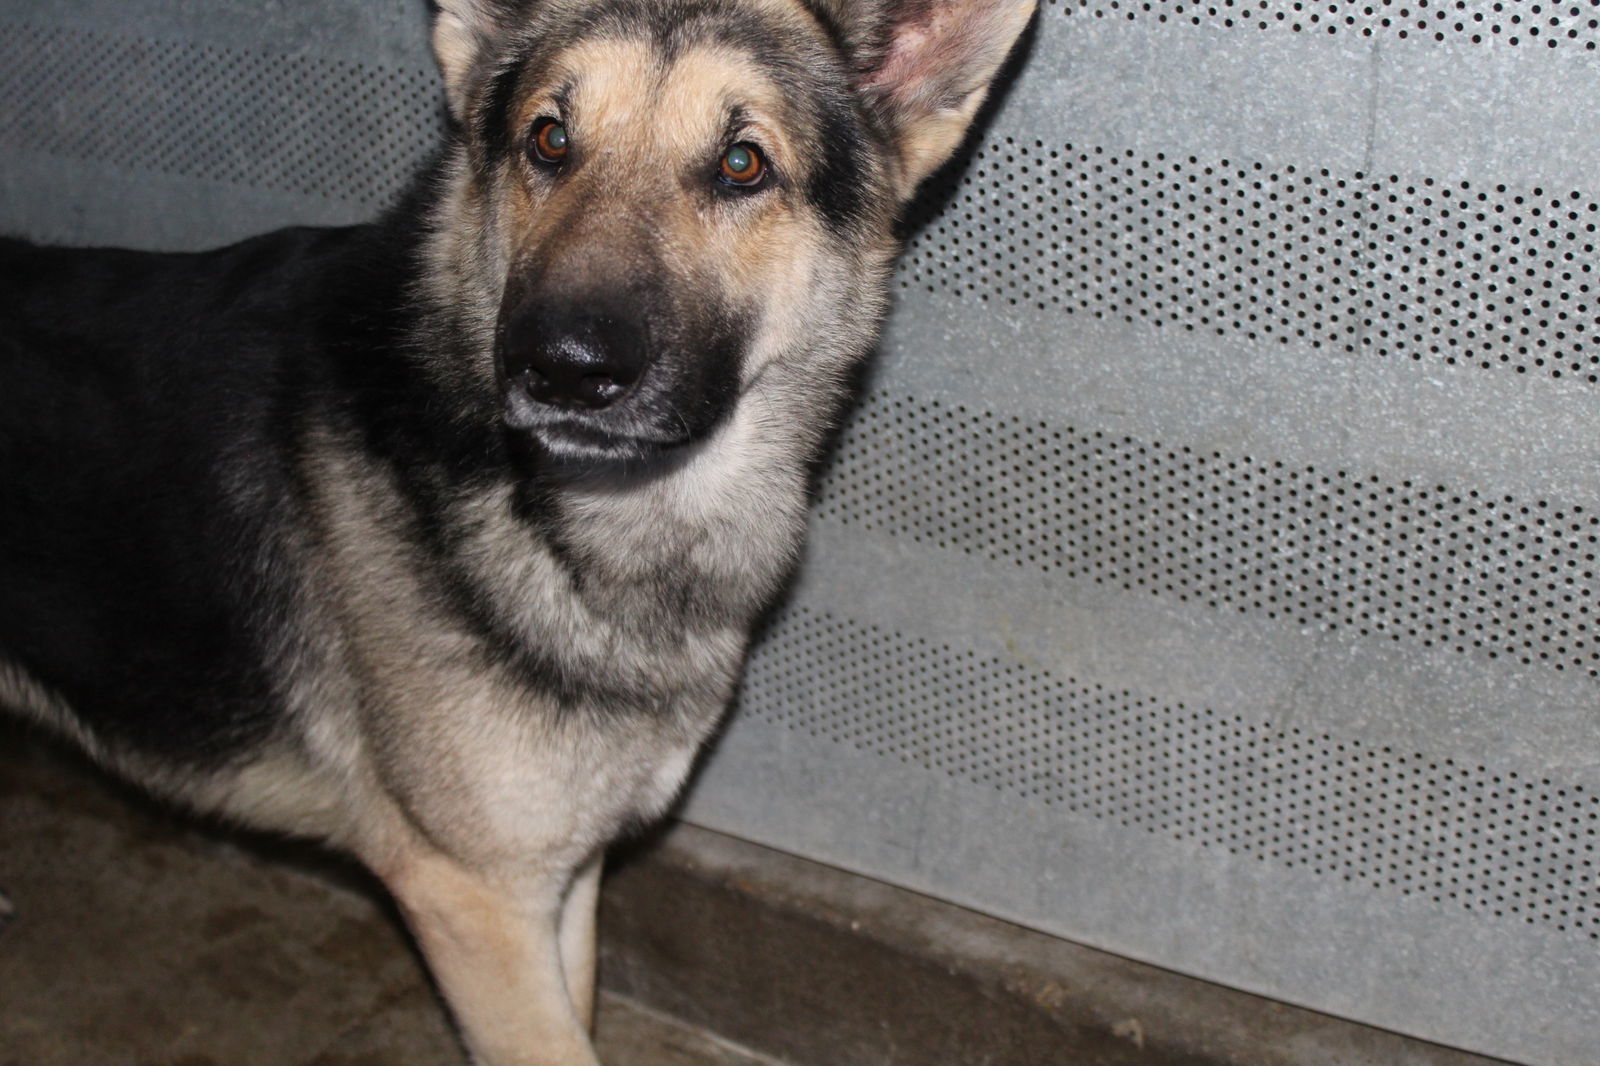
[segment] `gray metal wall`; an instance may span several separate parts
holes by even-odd
[[[1379,1025],[1542,1066],[1600,1064],[1600,1],[1110,2],[1044,6],[1028,62],[966,166],[931,197],[896,281],[898,303],[876,376],[825,481],[802,582],[753,658],[737,717],[688,804],[691,819],[1162,965]],[[359,219],[391,196],[438,128],[418,2],[0,1],[0,226],[56,239],[191,247],[283,222]]]

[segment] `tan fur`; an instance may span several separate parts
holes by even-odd
[[[559,934],[561,885],[559,872],[538,868],[513,878],[487,877],[419,847],[396,856],[394,865],[383,872],[423,950],[446,997],[454,1004],[469,1048],[478,1062],[501,1066],[600,1066],[583,1035],[589,1012],[574,1008],[562,965]]]
[[[91,753],[96,753],[98,746],[89,732],[81,727],[65,700],[45,686],[19,663],[0,658],[0,705],[26,716],[46,727],[66,734]]]
[[[466,88],[473,64],[485,45],[493,25],[493,0],[440,0],[432,36],[432,45],[445,85],[447,100],[452,112],[458,119],[464,116],[466,109]]]
[[[561,908],[558,939],[568,994],[581,1025],[586,1031],[592,1026],[595,1006],[598,955],[595,922],[603,862],[598,852],[589,862],[574,875]]]

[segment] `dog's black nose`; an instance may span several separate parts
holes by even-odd
[[[647,357],[642,327],[629,315],[523,306],[508,318],[502,340],[502,368],[509,386],[524,390],[534,401],[551,406],[592,410],[604,408],[624,397],[642,373]]]

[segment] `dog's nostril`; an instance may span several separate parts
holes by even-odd
[[[587,406],[598,407],[608,405],[621,397],[628,387],[614,379],[611,375],[603,373],[594,373],[583,376],[575,392],[579,402]]]
[[[593,409],[605,408],[626,394],[628,386],[607,374],[599,373],[585,374],[570,380],[555,380],[530,367],[519,376],[518,383],[528,396],[537,402],[549,405]]]

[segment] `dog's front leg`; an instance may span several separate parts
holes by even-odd
[[[474,1060],[482,1066],[599,1066],[585,1031],[587,1010],[575,1008],[563,967],[563,903],[576,893],[593,899],[586,868],[568,892],[568,871],[508,876],[473,871],[444,856],[417,849],[380,873],[401,907],[455,1016]]]
[[[597,954],[596,937],[596,912],[604,853],[597,853],[575,876],[562,906],[559,933],[561,956],[569,994],[580,1023],[587,1030],[592,1029],[595,995]]]

